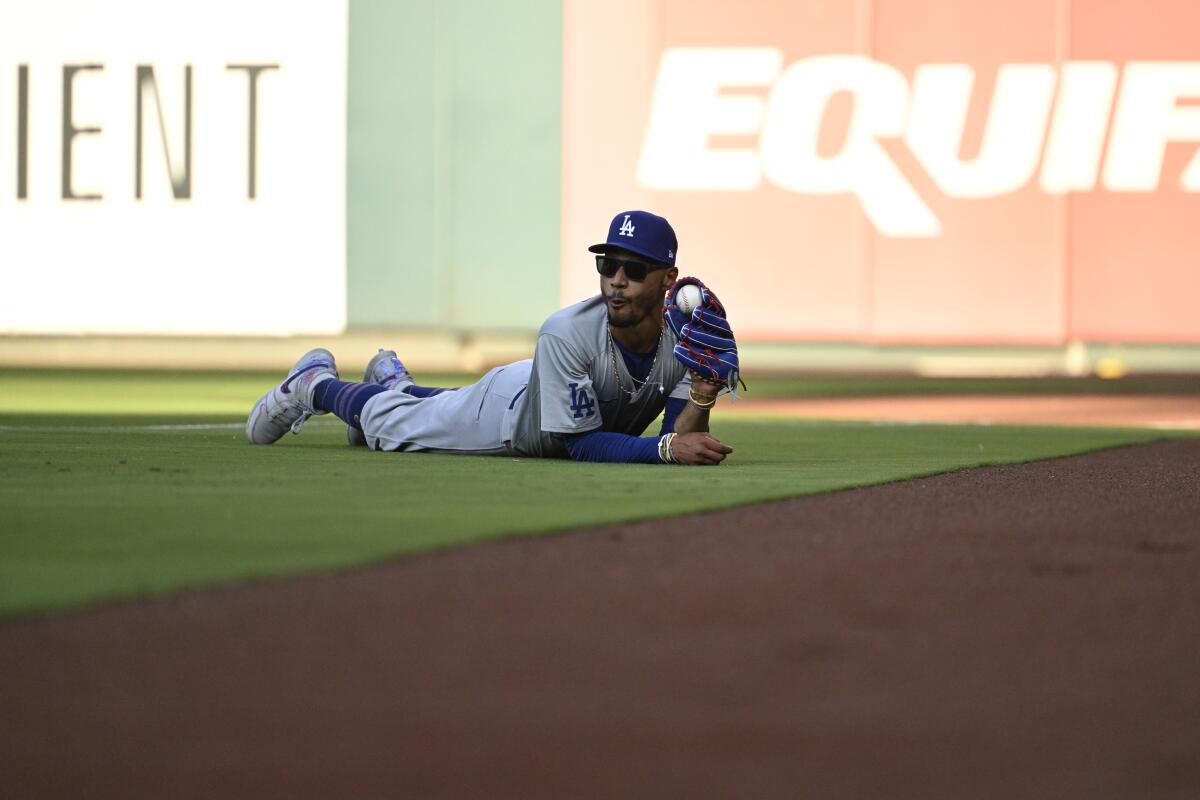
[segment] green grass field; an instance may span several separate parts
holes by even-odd
[[[287,436],[273,447],[246,444],[240,427],[251,404],[279,376],[244,374],[0,370],[0,616],[74,607],[102,600],[173,592],[184,588],[298,572],[347,568],[395,556],[476,541],[662,516],[916,477],[980,465],[1026,461],[1163,438],[1162,432],[1132,430],[889,425],[714,418],[714,433],[737,449],[726,465],[713,469],[572,463],[565,461],[375,453],[345,446],[344,426],[329,417],[313,419],[300,437]],[[770,397],[789,394],[765,380]],[[826,393],[840,393],[836,381],[822,387]]]

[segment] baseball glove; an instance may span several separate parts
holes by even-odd
[[[677,342],[674,348],[674,356],[699,379],[735,390],[739,382],[739,365],[736,341],[726,318],[725,309],[717,297],[696,277],[683,277],[674,282],[664,299],[664,320],[676,335]],[[701,302],[692,312],[689,319],[675,303],[676,294],[681,287],[689,284],[697,286],[701,293]]]

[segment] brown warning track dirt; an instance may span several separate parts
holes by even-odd
[[[721,413],[766,414],[787,417],[975,424],[1054,425],[1153,427],[1168,429],[1200,429],[1200,395],[982,395],[840,397],[764,400],[749,398],[737,403],[726,403]]]
[[[1026,465],[995,467],[688,518],[595,529],[461,549],[347,574],[276,581],[0,626],[0,797],[443,797],[1196,798],[1200,785],[1200,440],[1160,443]]]

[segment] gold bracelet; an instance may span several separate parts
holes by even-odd
[[[698,393],[694,388],[690,388],[689,393],[691,402],[702,410],[708,410],[715,406],[718,394],[710,394]]]

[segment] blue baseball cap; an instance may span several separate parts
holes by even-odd
[[[674,266],[678,247],[676,235],[668,221],[664,218],[645,211],[633,210],[619,213],[612,219],[606,242],[594,245],[588,248],[590,252],[601,253],[610,248],[620,248],[642,256],[658,263]]]

